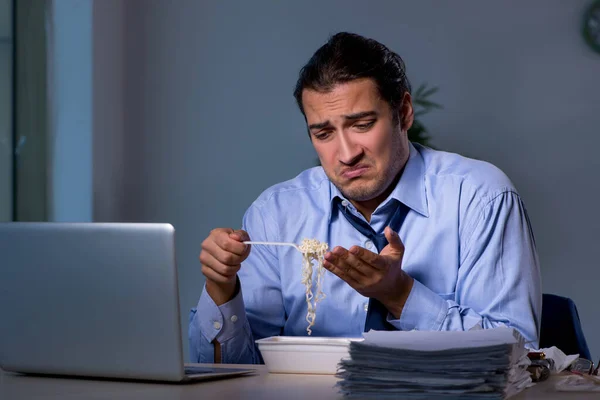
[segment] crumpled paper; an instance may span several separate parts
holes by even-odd
[[[553,347],[541,349],[544,353],[546,355],[546,359],[550,359],[554,361],[551,364],[551,373],[559,373],[563,371],[567,368],[578,358],[579,358],[579,354],[567,355],[555,346],[551,346]]]
[[[563,392],[600,392],[600,378],[596,376],[571,374],[559,378],[555,385],[555,390]],[[579,354],[567,355],[555,346],[534,351],[542,351],[545,355],[545,359],[550,360],[550,372],[553,374],[557,374],[565,370],[579,357]]]

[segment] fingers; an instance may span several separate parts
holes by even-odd
[[[246,231],[240,230],[235,231],[229,228],[219,228],[213,230],[203,242],[199,259],[202,265],[202,273],[209,279],[219,283],[227,283],[233,281],[241,266],[241,263],[246,259],[250,251],[250,247],[241,242],[249,237]]]
[[[354,277],[359,280],[361,274],[363,276],[368,275],[370,267],[361,259],[344,248],[337,246],[328,254],[326,254],[326,259],[333,264]]]
[[[391,227],[387,226],[384,231],[384,234],[389,244],[386,247],[386,254],[391,254],[403,256],[404,252],[404,246],[398,234]]]
[[[226,276],[219,273],[215,270],[203,264],[201,270],[202,274],[206,277],[207,281],[210,280],[219,284],[223,284],[233,282],[235,281],[235,276],[231,277]]]
[[[234,240],[241,242],[250,240],[250,238],[247,232],[243,230],[239,229],[240,230],[235,230],[231,233],[228,236]]]
[[[213,241],[207,240],[202,243],[202,253],[206,252],[208,253],[221,263],[227,265],[238,265],[245,260],[247,256],[247,252],[246,248],[238,249],[227,250],[222,247],[227,247],[231,248],[236,246],[223,245],[223,244],[220,245]]]
[[[384,257],[376,253],[370,251],[364,248],[357,246],[353,246],[349,249],[349,253],[350,253],[357,258],[362,260],[365,263],[376,269],[381,270],[385,270],[387,267],[387,263]]]
[[[331,263],[344,269],[351,268],[362,275],[369,276],[376,270],[385,270],[387,267],[386,259],[377,254],[358,246],[353,246],[348,250],[338,246],[331,252],[326,255],[326,259]]]
[[[219,228],[212,231],[207,239],[202,244],[203,249],[207,247],[211,249],[215,249],[215,246],[224,251],[235,255],[242,256],[247,255],[248,250],[248,246],[242,242],[245,240],[250,240],[248,234],[242,230],[235,231],[228,228]]]
[[[234,265],[230,265],[224,264],[219,261],[213,256],[209,253],[203,251],[200,255],[200,261],[202,265],[203,271],[207,268],[222,276],[227,280],[235,277],[241,266],[240,264]]]
[[[377,276],[384,274],[385,260],[378,255],[354,245],[349,251],[341,247],[336,247],[333,251],[326,254],[325,257],[324,266],[331,272],[335,274],[356,289],[360,289],[369,284],[374,280],[378,280]]]
[[[356,290],[359,290],[362,286],[358,277],[359,276],[358,272],[354,271],[348,266],[343,267],[338,265],[336,265],[329,261],[325,260],[323,264],[326,269],[332,273],[336,275],[341,279],[347,283]]]

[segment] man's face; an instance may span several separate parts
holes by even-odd
[[[311,139],[325,172],[333,184],[350,200],[358,202],[367,202],[387,194],[388,189],[408,159],[409,148],[406,130],[402,130],[399,124],[394,124],[393,113],[388,104],[380,98],[375,82],[370,79],[361,79],[337,85],[330,91],[325,93],[312,90],[303,90],[302,101]],[[410,122],[401,124],[408,128],[412,122],[412,108],[410,108]],[[410,96],[406,100],[410,105]]]

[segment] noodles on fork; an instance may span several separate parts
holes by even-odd
[[[307,328],[308,336],[312,333],[311,327],[314,325],[316,316],[316,306],[319,301],[326,297],[322,290],[322,281],[325,271],[323,264],[324,256],[328,249],[327,243],[319,241],[315,239],[304,239],[298,247],[302,253],[303,258],[302,275],[302,283],[305,285],[306,291],[307,313],[306,320],[309,324]],[[316,264],[316,292],[313,296],[312,286],[313,282],[313,260]]]

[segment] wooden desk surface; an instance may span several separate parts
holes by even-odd
[[[170,399],[190,400],[213,399],[267,399],[299,399],[322,400],[343,398],[335,389],[336,377],[329,375],[269,374],[264,366],[249,366],[258,370],[258,375],[221,380],[182,384],[146,383],[102,380],[28,376],[4,372],[0,370],[0,400],[25,399],[93,399],[97,400],[106,399],[116,400],[121,399],[135,400]],[[512,399],[519,400],[546,399],[568,399],[572,400],[596,398],[600,398],[599,393],[567,393],[554,391],[554,384],[557,378],[552,376],[549,380],[524,391]],[[238,365],[221,365],[232,367],[241,367]]]

